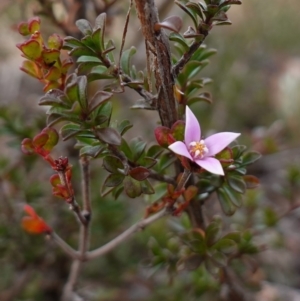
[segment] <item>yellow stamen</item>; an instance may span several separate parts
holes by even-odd
[[[199,159],[203,158],[206,153],[208,153],[208,149],[205,144],[203,139],[199,142],[191,142],[189,146],[189,151],[192,157],[196,159]]]

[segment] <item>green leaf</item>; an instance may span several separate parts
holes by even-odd
[[[53,65],[59,60],[60,56],[60,51],[57,49],[43,49],[42,54],[42,58],[45,64],[51,66]]]
[[[154,145],[150,147],[147,152],[147,156],[152,158],[155,159],[159,156],[160,156],[163,151],[163,150],[160,146],[156,145]]]
[[[92,33],[92,28],[90,24],[87,20],[83,19],[80,19],[75,22],[75,23],[78,28],[82,33],[84,36],[89,35]]]
[[[174,137],[176,141],[182,141],[184,140],[185,122],[181,120],[177,120],[172,126],[171,131],[172,136]]]
[[[26,60],[22,62],[22,66],[20,68],[22,71],[28,74],[33,77],[38,79],[42,79],[43,77],[43,75],[40,68],[39,67],[35,62],[27,60]]]
[[[185,53],[186,52],[189,50],[189,46],[186,41],[184,37],[181,34],[173,32],[169,35],[169,40],[171,40],[171,41],[179,43],[182,47]]]
[[[131,75],[130,69],[131,67],[131,60],[132,56],[136,53],[136,48],[132,46],[131,48],[124,51],[123,52],[121,58],[120,64],[123,72],[128,75]]]
[[[189,1],[186,5],[194,14],[195,15],[199,16],[202,20],[204,20],[204,16],[202,12],[201,6],[197,3],[191,2]]]
[[[89,102],[88,105],[88,110],[89,114],[99,107],[99,106],[103,104],[110,99],[113,95],[114,94],[106,91],[98,91]]]
[[[233,153],[233,157],[235,160],[239,158],[241,158],[239,157],[243,154],[247,147],[243,145],[236,145],[231,148]]]
[[[133,198],[140,196],[142,193],[142,187],[141,182],[138,181],[129,176],[126,176],[123,182],[125,193],[126,193],[128,197]]]
[[[228,239],[232,240],[237,243],[239,243],[241,239],[241,233],[237,231],[233,232],[231,232],[222,237],[222,239]]]
[[[208,225],[208,226],[205,230],[205,237],[206,243],[208,246],[212,246],[214,244],[220,239],[222,232],[222,222],[220,218],[216,219]]]
[[[142,193],[145,194],[152,195],[156,192],[155,191],[151,184],[148,180],[145,180],[141,182],[142,186]]]
[[[77,46],[84,47],[84,44],[82,42],[75,38],[70,36],[68,36],[64,38],[63,50],[64,49],[71,50]]]
[[[261,158],[261,154],[255,151],[253,151],[245,153],[242,157],[243,161],[243,165],[249,165],[253,163],[259,159]]]
[[[122,140],[121,144],[119,148],[125,155],[128,159],[132,161],[132,159],[133,155],[131,150],[128,144],[125,139],[122,138]]]
[[[31,39],[22,43],[17,44],[17,47],[22,51],[26,58],[28,58],[31,60],[35,60],[40,58],[42,54],[42,50],[41,46],[38,41]]]
[[[225,214],[229,216],[234,214],[236,210],[236,208],[232,202],[231,202],[230,198],[224,189],[220,188],[217,191],[217,195],[222,209]]]
[[[57,34],[55,33],[51,35],[48,38],[47,43],[49,48],[51,49],[55,49],[59,50],[61,49],[63,44],[63,39]]]
[[[278,215],[274,210],[274,209],[270,207],[266,207],[263,212],[264,216],[264,222],[266,226],[270,227],[274,227],[277,223],[279,219]]]
[[[227,185],[223,185],[223,188],[226,192],[231,201],[236,207],[240,207],[242,204],[242,194],[238,192],[237,192],[228,186]]]
[[[87,75],[89,83],[90,82],[95,80],[110,79],[114,79],[114,76],[108,73],[108,69],[104,66],[95,66],[97,67],[93,67],[90,73]]]
[[[108,144],[115,145],[121,145],[122,139],[121,135],[114,129],[112,128],[101,128],[96,130],[97,136],[100,140]]]
[[[103,185],[107,187],[115,187],[119,185],[123,182],[124,179],[124,175],[120,174],[110,174],[106,179]]]
[[[94,51],[84,46],[80,47],[81,46],[77,47],[76,47],[72,49],[69,53],[70,56],[80,57],[81,56],[95,56],[95,55]]]
[[[62,137],[63,141],[65,141],[75,136],[82,131],[82,130],[78,124],[74,124],[70,123],[65,125],[60,129],[60,133]]]
[[[181,235],[181,238],[186,245],[194,252],[201,255],[205,255],[207,250],[205,239],[202,233],[200,233],[196,230],[193,230],[193,231],[185,233]]]
[[[125,134],[130,128],[132,128],[133,125],[131,124],[129,120],[124,120],[122,121],[118,124],[117,129],[119,132],[121,136]]]
[[[56,146],[59,140],[59,136],[57,132],[54,128],[49,127],[42,129],[42,133],[46,133],[48,135],[48,139],[46,143],[43,147],[43,149],[48,150],[46,151],[50,151],[52,150],[54,146]]]
[[[77,80],[78,88],[78,101],[81,107],[84,112],[87,112],[88,108],[87,93],[87,77],[85,76],[78,76]]]
[[[94,63],[98,63],[99,65],[103,63],[101,61],[98,57],[92,56],[80,56],[77,61],[77,63],[90,63],[90,62]]]
[[[93,146],[87,145],[80,149],[79,155],[82,156],[89,156],[95,158],[106,148],[102,145],[97,145]]]
[[[232,175],[230,173],[226,179],[228,184],[231,188],[237,192],[242,194],[245,193],[246,189],[246,185],[242,177],[237,175]]]
[[[103,48],[104,50],[104,36],[105,32],[106,18],[106,13],[100,13],[102,14],[98,15],[95,21],[95,25],[94,30],[97,31],[98,29],[102,29],[101,30],[97,38],[99,39],[99,44],[102,50]]]
[[[236,242],[230,239],[227,238],[223,238],[221,239],[213,245],[212,249],[215,249],[225,254],[229,254],[233,253],[237,251],[237,246]]]
[[[189,8],[184,4],[178,1],[175,1],[175,5],[176,4],[185,12],[189,15],[192,20],[194,24],[194,27],[197,28],[198,26],[198,21],[196,15],[193,10],[192,10]]]
[[[50,68],[49,68],[47,73],[45,74],[44,78],[49,81],[56,81],[60,79],[61,77],[61,70],[58,68],[54,66]]]
[[[146,142],[142,141],[140,137],[139,137],[132,139],[130,142],[130,147],[132,151],[133,155],[133,161],[136,162],[142,155],[143,154],[146,147]]]
[[[78,85],[76,81],[74,83],[74,81],[66,85],[65,92],[66,95],[70,103],[73,104],[77,101],[78,101],[79,97],[79,89]]]
[[[120,174],[121,172],[119,171],[124,169],[124,166],[122,162],[118,157],[111,155],[107,155],[103,160],[103,166],[108,172],[113,173]]]
[[[149,168],[153,167],[157,162],[157,160],[150,157],[143,157],[141,158],[136,162],[140,165],[144,167]]]
[[[198,96],[193,97],[189,98],[188,99],[188,104],[191,105],[197,102],[205,101],[206,102],[210,104],[212,104],[212,98],[210,93],[206,92],[202,93]]]

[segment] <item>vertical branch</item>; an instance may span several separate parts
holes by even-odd
[[[168,39],[162,30],[154,31],[154,25],[159,22],[158,13],[154,0],[135,0],[137,13],[140,20],[144,37],[147,45],[155,56],[154,63],[154,70],[156,82],[155,84],[158,91],[157,107],[162,125],[169,127],[169,128],[177,121],[178,117],[176,106],[176,102],[173,91],[174,85],[174,76],[177,76],[181,69],[183,62],[177,65],[173,71],[172,69],[171,58]],[[204,222],[201,205],[200,203],[192,200],[187,210],[193,225],[196,227],[204,228]],[[186,62],[194,51],[201,45],[200,41],[199,44],[195,44],[190,51],[189,57],[182,61]],[[175,167],[177,174],[183,171],[179,163],[175,163]],[[193,181],[191,177],[190,181],[191,185]]]
[[[158,12],[154,0],[135,0],[137,13],[140,20],[142,29],[146,44],[152,50],[148,54],[152,52],[154,56],[154,73],[156,81],[155,85],[158,92],[157,107],[162,125],[170,127],[175,123],[177,119],[176,104],[173,91],[174,83],[174,79],[171,70],[171,58],[168,40],[165,34],[161,29],[154,31],[154,24],[159,23]]]

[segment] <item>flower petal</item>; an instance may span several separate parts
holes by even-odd
[[[221,151],[226,147],[240,135],[240,133],[226,132],[222,132],[212,135],[205,139],[205,143],[208,149],[208,154],[207,152],[206,156],[213,156]]]
[[[221,163],[217,159],[210,157],[205,157],[205,158],[197,160],[195,160],[195,161],[199,166],[208,171],[211,173],[219,175],[224,175],[224,172]]]
[[[191,160],[193,160],[188,150],[187,149],[186,145],[182,142],[180,141],[176,141],[168,147],[171,150],[175,153],[179,155],[181,155],[190,159]]]
[[[201,130],[200,125],[197,119],[193,113],[187,105],[186,108],[186,118],[185,137],[185,143],[188,147],[190,143],[194,141],[199,142],[201,137]]]

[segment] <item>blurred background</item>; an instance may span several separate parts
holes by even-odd
[[[206,41],[207,48],[217,48],[217,54],[210,58],[210,65],[202,71],[201,76],[213,78],[213,83],[204,91],[211,92],[213,100],[212,105],[202,103],[192,105],[206,134],[210,131],[233,131],[242,133],[240,142],[263,154],[262,158],[248,171],[261,179],[260,187],[247,193],[243,206],[230,218],[223,217],[225,229],[252,229],[255,242],[265,250],[233,264],[241,277],[241,285],[252,300],[265,301],[285,300],[300,301],[300,213],[297,209],[300,205],[300,142],[298,137],[300,129],[300,26],[299,14],[300,4],[298,0],[244,0],[241,6],[233,6],[228,14],[233,25],[214,27]],[[129,1],[92,1],[2,0],[0,4],[0,262],[0,301],[58,300],[67,277],[71,261],[51,242],[40,236],[30,236],[21,229],[22,205],[27,202],[34,206],[39,214],[71,245],[77,246],[77,223],[62,201],[52,196],[48,180],[52,172],[40,158],[23,156],[20,151],[20,142],[27,137],[32,137],[46,125],[45,109],[37,106],[38,99],[43,95],[42,85],[18,69],[23,59],[14,44],[24,41],[16,30],[17,24],[36,14],[42,17],[42,32],[46,36],[54,32],[63,35],[79,35],[74,23],[77,18],[86,18],[93,22],[96,15],[105,10],[108,15],[107,34],[116,41],[120,38]],[[167,242],[172,242],[175,230],[187,223],[185,215],[178,219],[158,222],[102,258],[86,264],[80,279],[79,291],[89,300],[109,301],[118,300],[156,300],[161,297],[167,300],[224,300],[224,287],[202,267],[188,274],[182,272],[176,276],[172,274],[172,265],[151,266],[151,246],[154,242],[169,251]],[[105,175],[98,160],[94,160],[92,167],[94,212],[93,216],[91,249],[99,246],[114,237],[143,216],[146,204],[143,200],[137,200],[101,198],[100,186]],[[154,141],[153,130],[159,119],[154,112],[132,111],[129,107],[140,97],[127,89],[114,103],[114,117],[134,120],[135,125],[127,137],[141,136],[150,143]],[[132,12],[125,49],[134,44],[138,50],[134,62],[140,70],[145,68],[144,47],[138,21]],[[74,182],[80,183],[76,151],[71,142],[59,144],[57,155],[68,156],[75,169]],[[184,17],[184,32],[190,22],[172,1],[157,0],[161,18],[175,14]],[[204,208],[208,221],[213,215],[222,213],[212,199]],[[86,5],[85,16],[78,15],[72,7],[83,1]],[[69,10],[65,9],[63,3],[69,5]]]

